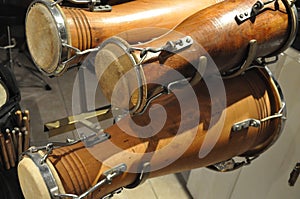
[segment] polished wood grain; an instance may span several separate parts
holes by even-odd
[[[234,133],[231,128],[234,123],[250,118],[261,119],[278,112],[281,106],[281,102],[274,84],[265,70],[254,69],[239,77],[224,81],[226,92],[225,99],[218,95],[212,99],[204,81],[194,86],[200,111],[196,111],[195,107],[192,105],[190,96],[186,92],[186,88],[179,91],[187,105],[185,112],[180,111],[180,105],[175,96],[171,94],[160,98],[153,102],[152,106],[157,103],[164,106],[168,118],[159,132],[152,132],[162,120],[158,117],[150,119],[148,110],[145,114],[132,116],[138,127],[130,122],[130,117],[125,117],[116,124],[104,130],[111,135],[110,140],[97,144],[87,149],[82,142],[75,145],[54,149],[49,158],[59,175],[67,193],[80,194],[103,178],[100,174],[121,163],[127,164],[127,171],[122,175],[114,179],[111,184],[105,186],[94,193],[91,198],[99,198],[121,187],[131,184],[137,176],[138,167],[144,162],[151,162],[151,169],[150,178],[163,175],[206,166],[243,154],[259,155],[275,141],[280,133],[281,122],[280,118],[265,121],[259,128],[251,127]],[[199,152],[203,146],[207,149],[213,148],[206,156],[199,158]],[[215,143],[210,140],[205,140],[207,136],[221,133]],[[160,113],[160,107],[152,107],[152,113]],[[221,87],[215,86],[216,93],[221,93]],[[212,109],[212,107],[221,107],[225,103],[225,109]],[[218,81],[218,77],[211,77],[211,82]],[[192,119],[200,116],[196,123]],[[142,131],[138,128],[147,127]]]
[[[102,41],[111,36],[118,35],[124,38],[131,43],[144,42],[161,35],[173,28],[179,23],[192,14],[202,9],[221,1],[222,0],[199,0],[195,1],[169,0],[162,1],[158,0],[136,0],[114,5],[111,12],[91,12],[87,9],[61,6],[57,6],[64,17],[65,26],[67,30],[68,44],[82,51],[88,49],[98,46]],[[49,21],[43,22],[40,17],[35,15],[35,13],[30,13],[31,7],[27,11],[33,16],[26,19],[27,39],[29,45],[29,49],[38,66],[47,73],[51,73],[61,64],[59,58],[59,50],[57,34],[49,34],[49,32],[56,32],[57,26],[54,21],[49,23]],[[66,66],[66,68],[70,66],[78,63],[83,60],[84,55],[81,58],[74,60]],[[38,36],[37,32],[43,30],[42,27],[47,30]],[[69,57],[73,56],[75,51],[69,50]],[[52,45],[57,46],[52,50],[46,50]],[[45,36],[49,42],[44,42]],[[36,22],[31,24],[32,19]],[[40,22],[41,24],[36,27]],[[53,63],[48,66],[52,61]]]
[[[222,74],[236,68],[240,67],[246,59],[248,53],[250,40],[257,40],[257,50],[255,58],[279,54],[287,42],[291,32],[290,17],[284,3],[280,0],[266,5],[266,8],[256,16],[241,23],[236,20],[236,16],[246,10],[251,9],[257,0],[228,0],[223,2],[213,5],[194,14],[189,17],[168,33],[148,42],[137,45],[131,45],[127,42],[128,49],[132,47],[145,48],[159,48],[165,46],[167,42],[173,41],[174,42],[189,35],[194,40],[192,45],[176,53],[166,51],[158,52],[149,52],[146,58],[142,63],[145,81],[144,82],[147,92],[145,95],[141,96],[144,102],[151,98],[161,85],[166,85],[179,79],[178,75],[174,75],[174,70],[186,78],[193,78],[196,73],[196,69],[199,64],[199,56],[206,56],[208,60],[204,75],[213,74]],[[123,98],[115,104],[118,107],[127,108],[129,102],[135,105],[135,96],[127,96],[134,93],[132,87],[137,88],[136,78],[127,78],[123,75],[127,73],[134,67],[135,63],[128,63],[128,59],[124,49],[122,54],[117,51],[118,47],[107,40],[107,45],[100,51],[96,57],[95,68],[101,89],[108,100],[113,103],[112,96],[113,92],[122,94]],[[131,54],[136,58],[136,64],[141,61],[140,51],[135,51]],[[110,60],[111,64],[103,64],[105,59]],[[122,84],[119,80],[125,77],[126,82]],[[126,41],[116,38],[121,43],[126,43]],[[117,83],[121,87],[116,87]],[[132,109],[132,104],[128,106]]]

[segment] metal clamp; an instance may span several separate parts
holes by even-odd
[[[277,1],[275,0],[271,0],[264,2],[260,0],[258,0],[252,7],[239,14],[236,15],[236,20],[241,23],[242,22],[246,21],[248,19],[257,15],[264,9],[265,5],[269,4],[270,3]]]
[[[146,181],[150,174],[150,171],[151,167],[150,162],[146,162],[142,164],[142,167],[141,167],[137,177],[134,182],[126,186],[125,188],[132,189],[136,187],[141,184],[142,184]]]
[[[131,52],[137,50],[137,51],[141,51],[140,56],[141,59],[139,63],[137,64],[141,64],[144,60],[146,57],[148,52],[157,53],[157,52],[166,51],[174,53],[184,49],[191,46],[193,44],[193,40],[190,36],[186,36],[175,41],[167,41],[167,43],[163,46],[158,48],[154,48],[150,47],[144,48],[132,47],[128,50],[131,51]]]
[[[15,47],[16,45],[16,41],[13,37],[11,40],[12,44],[4,46],[0,46],[0,49],[3,50],[11,49]]]
[[[232,129],[233,132],[242,131],[240,130],[245,129],[251,127],[256,127],[256,128],[260,127],[261,123],[272,119],[279,118],[286,119],[285,116],[284,112],[283,114],[285,107],[285,102],[282,102],[282,105],[279,111],[276,113],[270,116],[263,118],[259,120],[251,118],[247,119],[237,123],[233,124]]]
[[[243,121],[235,123],[232,127],[232,131],[235,132],[243,130],[241,129],[246,129],[250,127],[256,127],[256,128],[260,127],[261,123],[261,121],[260,120],[249,118],[251,119],[247,119]]]
[[[52,195],[55,197],[62,198],[67,198],[82,199],[86,197],[90,194],[98,189],[105,184],[110,184],[115,177],[119,176],[125,172],[127,168],[126,164],[123,163],[109,170],[104,172],[103,175],[106,177],[100,181],[92,187],[85,192],[79,196],[74,194],[56,194]]]
[[[208,168],[215,171],[220,172],[228,172],[236,170],[244,166],[251,164],[252,161],[258,157],[259,156],[254,156],[252,157],[243,157],[244,161],[240,161],[238,162],[232,158],[228,160],[222,161],[218,163],[211,165],[206,168]],[[238,157],[241,158],[243,158],[242,157]]]
[[[232,78],[242,74],[243,73],[249,68],[255,59],[257,54],[257,40],[254,39],[249,41],[249,48],[246,60],[245,61],[242,65],[243,66],[240,66],[238,70],[233,72],[225,73],[223,74],[223,78],[226,79]]]
[[[27,150],[26,154],[27,156],[31,158],[31,159],[35,164],[38,168],[44,180],[48,190],[51,196],[53,196],[59,193],[59,189],[54,177],[48,165],[45,163],[41,154],[34,152],[28,152]]]
[[[100,133],[94,133],[88,136],[87,136],[83,134],[82,134],[80,138],[83,143],[87,146],[85,147],[90,147],[94,146],[94,145],[105,141],[109,139],[110,138],[110,134],[106,133],[105,134],[102,130]]]
[[[99,49],[99,47],[97,47],[89,49],[82,51],[77,48],[74,47],[66,43],[62,43],[62,47],[66,49],[66,51],[73,50],[75,52],[74,55],[69,58],[65,58],[65,60],[61,60],[61,63],[59,67],[61,68],[65,68],[66,63],[67,64],[79,56],[82,56],[88,54],[92,52],[97,52]],[[56,72],[58,73],[62,72],[61,71],[62,70],[57,70],[60,72]]]

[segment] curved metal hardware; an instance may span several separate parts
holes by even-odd
[[[271,57],[277,55],[282,52],[286,50],[286,49],[290,47],[296,37],[298,28],[298,12],[296,7],[292,1],[291,2],[288,0],[282,0],[282,1],[286,8],[289,17],[290,23],[289,21],[290,28],[290,32],[289,37],[285,43],[285,45],[280,48],[280,49],[273,53],[267,56],[267,57]]]
[[[142,184],[146,181],[150,174],[150,171],[151,167],[150,162],[146,162],[142,164],[142,167],[141,167],[137,177],[133,183],[129,185],[128,184],[125,188],[131,189],[136,187],[141,184]]]
[[[74,47],[66,43],[62,43],[62,47],[66,49],[68,49],[65,51],[69,51],[67,50],[70,49],[74,51],[75,53],[74,55],[69,58],[65,58],[65,60],[61,60],[60,68],[61,66],[61,68],[65,68],[66,63],[67,64],[79,56],[85,55],[89,53],[98,51],[99,49],[99,47],[89,49],[82,51],[77,48]],[[60,72],[56,72],[57,75]]]
[[[98,189],[105,184],[110,184],[115,177],[119,176],[125,172],[127,168],[126,164],[123,163],[111,169],[104,172],[103,175],[106,177],[100,181],[92,187],[85,192],[79,196],[74,194],[56,194],[52,195],[55,197],[62,198],[67,198],[82,199],[86,197],[90,194]]]
[[[201,73],[203,74],[205,72],[207,65],[207,57],[205,56],[200,56],[199,60],[199,64],[197,66],[195,75],[194,75],[190,81],[191,86],[193,86],[200,82],[201,78],[202,80]]]
[[[191,79],[192,78],[187,78],[185,79],[177,80],[173,82],[171,82],[166,86],[161,86],[161,91],[152,96],[148,99],[147,100],[145,105],[141,110],[140,112],[134,114],[139,115],[144,113],[147,109],[151,102],[161,96],[161,95],[168,94],[172,93],[172,90],[179,88],[188,84]]]
[[[140,58],[144,58],[147,54],[149,52],[155,53],[163,51],[166,51],[174,53],[184,49],[191,46],[193,44],[193,40],[190,36],[186,36],[175,41],[168,41],[164,46],[157,48],[153,48],[149,47],[145,48],[133,47],[130,48],[130,51],[135,51],[133,50],[141,51],[140,56]]]
[[[43,158],[41,154],[37,153],[38,150],[37,149],[33,149],[33,152],[28,151],[23,153],[26,154],[32,160],[39,170],[46,185],[50,195],[53,196],[59,193],[59,189],[54,177],[49,167],[45,162],[44,160],[43,160],[45,156]],[[45,146],[44,148],[46,148]]]
[[[227,73],[223,74],[223,78],[226,79],[232,78],[242,74],[244,72],[249,68],[255,59],[257,54],[257,40],[254,39],[249,41],[249,48],[246,60],[245,61],[242,65],[237,71],[232,74],[227,75]]]
[[[100,199],[107,199],[112,198],[115,194],[119,194],[123,191],[123,187],[120,188],[110,193],[105,196],[104,196]]]
[[[0,49],[5,50],[14,48],[16,45],[16,41],[13,37],[11,40],[12,44],[11,45],[7,45],[2,47],[0,45]]]
[[[241,23],[242,22],[246,21],[246,20],[259,14],[264,8],[264,6],[268,4],[277,1],[275,0],[271,0],[264,2],[260,0],[258,0],[252,7],[248,9],[243,12],[236,15],[236,20]]]
[[[249,119],[239,122],[235,123],[232,127],[232,131],[235,132],[243,130],[241,129],[246,129],[250,127],[250,126],[252,127],[256,127],[256,128],[260,127],[261,123],[261,121],[256,119],[251,119],[253,118]]]
[[[220,172],[228,172],[236,170],[244,166],[251,164],[252,161],[258,157],[259,156],[255,156],[251,157],[243,157],[244,161],[238,161],[240,162],[235,161],[234,158],[227,160],[211,165],[206,168],[208,168],[215,171]],[[241,158],[243,158],[242,157],[238,157]]]
[[[256,127],[256,128],[260,127],[261,123],[272,119],[281,118],[284,120],[286,119],[284,111],[286,107],[285,102],[282,101],[280,110],[276,113],[270,116],[260,119],[261,120],[250,118],[237,123],[233,124],[232,129],[233,132],[242,131],[240,130],[245,129],[251,127]]]

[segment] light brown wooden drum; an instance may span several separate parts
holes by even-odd
[[[111,184],[106,184],[91,194],[89,198],[99,198],[118,189],[132,184],[137,178],[140,166],[145,162],[150,162],[149,178],[210,165],[238,156],[257,156],[273,144],[280,134],[283,126],[284,108],[284,103],[279,87],[272,79],[266,69],[256,69],[250,70],[244,75],[225,81],[226,97],[218,96],[211,98],[205,82],[203,81],[193,87],[200,112],[192,105],[190,97],[186,96],[186,88],[177,90],[186,98],[183,99],[187,106],[184,112],[180,111],[179,103],[173,94],[166,95],[152,102],[164,106],[167,116],[163,127],[156,133],[149,131],[138,131],[130,121],[130,116],[124,118],[104,131],[111,135],[110,139],[87,148],[82,142],[69,146],[56,148],[49,156],[47,164],[54,168],[64,189],[65,193],[80,195],[104,178],[103,173],[108,170],[123,163],[128,167],[124,173],[112,179]],[[18,166],[18,173],[21,185],[25,198],[42,198],[39,194],[46,193],[45,182],[42,177],[43,172],[39,172],[29,158],[30,153],[21,161]],[[149,125],[147,130],[156,128],[160,118],[149,118],[148,111],[144,114],[132,116],[133,120],[142,127]],[[247,127],[245,121],[244,125],[236,126],[241,122],[256,118],[261,124],[251,125]],[[214,144],[205,137],[221,133]],[[200,157],[199,152],[208,148],[212,148],[205,156]],[[212,106],[221,107],[223,103],[227,104],[223,110],[212,109]],[[219,77],[212,76],[211,82],[219,81]],[[215,86],[216,93],[220,93],[221,87]],[[199,117],[195,125],[190,121]],[[153,106],[152,111],[159,111],[157,107]],[[127,130],[120,130],[125,126]],[[63,194],[63,189],[58,191]],[[179,128],[182,124],[184,128]]]
[[[113,6],[112,12],[91,12],[87,9],[83,9],[67,7],[62,7],[57,4],[53,6],[52,1],[44,0],[37,0],[32,3],[28,10],[25,24],[27,43],[32,57],[37,67],[48,75],[59,75],[70,66],[80,62],[83,56],[79,59],[69,59],[75,55],[75,49],[82,51],[96,47],[105,39],[128,30],[130,31],[120,35],[125,38],[131,43],[146,41],[163,34],[185,19],[185,18],[199,10],[216,3],[222,0],[199,0],[195,1],[169,0],[162,1],[158,0],[137,0]],[[176,17],[173,16],[176,12]]]
[[[99,80],[99,84],[105,95],[109,101],[113,101],[111,98],[117,82],[119,82],[120,90],[123,96],[128,96],[132,98],[126,102],[125,107],[139,112],[159,87],[148,85],[154,82],[161,82],[165,87],[168,83],[178,80],[170,74],[170,71],[175,70],[179,71],[185,78],[192,78],[195,76],[196,68],[199,64],[199,56],[205,56],[212,59],[218,68],[206,67],[206,73],[219,73],[225,75],[231,75],[234,73],[239,73],[258,58],[262,58],[277,55],[291,45],[291,43],[295,37],[295,32],[297,25],[295,8],[290,5],[287,0],[276,0],[265,5],[255,15],[252,10],[262,2],[255,0],[227,0],[204,9],[187,18],[172,31],[152,41],[138,45],[131,45],[126,41],[120,38],[115,37],[108,39],[101,44],[101,48],[96,56],[95,69]],[[131,74],[127,77],[123,76],[131,70],[139,70],[138,75]],[[143,91],[138,94],[134,89],[141,87],[138,81],[142,82]],[[253,17],[238,19],[241,15],[245,15]],[[115,105],[124,108],[124,104],[119,103]],[[122,85],[119,81],[122,78]],[[128,101],[132,104],[128,106]],[[147,57],[143,59],[146,53]],[[250,50],[250,42],[252,47]],[[141,103],[137,102],[140,99]],[[168,68],[160,66],[167,66]]]

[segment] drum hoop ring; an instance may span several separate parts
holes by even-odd
[[[54,177],[52,172],[50,168],[46,162],[42,163],[41,164],[41,160],[42,156],[38,153],[34,153],[28,152],[26,154],[34,163],[38,168],[47,187],[51,198],[58,194],[59,194],[59,188]]]
[[[282,0],[282,1],[286,8],[286,10],[289,15],[289,20],[291,21],[290,26],[290,33],[288,38],[285,43],[281,48],[274,52],[264,57],[264,58],[268,58],[271,57],[276,56],[284,51],[289,47],[290,47],[296,37],[298,28],[298,14],[297,9],[294,4],[290,4],[288,0]]]
[[[133,64],[133,67],[135,71],[138,84],[138,99],[137,103],[133,108],[129,110],[129,113],[133,114],[138,113],[143,109],[143,104],[147,96],[146,92],[144,92],[143,86],[147,85],[145,84],[144,71],[142,67],[142,64],[137,62],[135,58],[131,52],[130,53],[130,48],[124,44],[120,38],[116,37],[111,37],[103,42],[101,45],[99,50],[100,50],[105,46],[108,44],[112,43],[116,45],[122,49],[130,59],[130,60]]]
[[[5,91],[6,97],[5,103],[1,106],[0,107],[1,109],[9,100],[9,96],[10,98],[8,89],[2,80],[0,80],[0,88],[2,86]]]
[[[68,58],[68,49],[64,48],[62,44],[68,44],[68,34],[63,14],[60,9],[60,6],[54,3],[54,2],[43,0],[34,0],[29,6],[29,8],[33,7],[34,4],[40,3],[44,5],[48,9],[52,16],[56,24],[55,24],[58,31],[58,35],[57,36],[60,40],[60,47],[59,45],[60,50],[60,54],[58,65],[57,65],[55,70],[51,73],[47,72],[40,67],[35,61],[33,58],[33,61],[40,71],[47,76],[57,76],[58,73],[59,75],[63,69],[64,71],[64,65],[59,64],[60,63],[64,60]],[[30,10],[30,9],[28,9],[26,15],[26,19]]]

